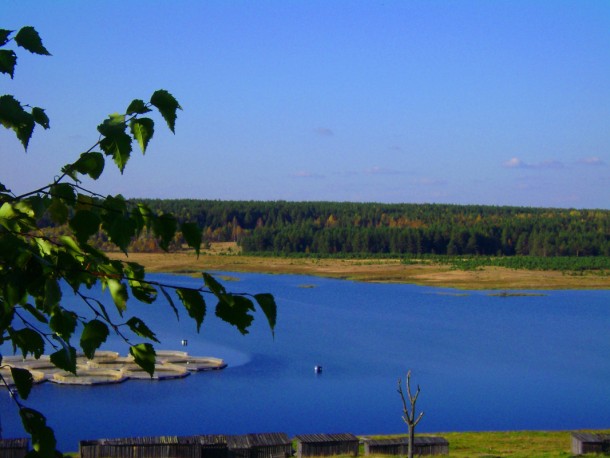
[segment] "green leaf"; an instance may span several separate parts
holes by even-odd
[[[118,246],[123,252],[127,253],[127,248],[132,238],[136,233],[136,224],[134,220],[127,215],[121,214],[109,214],[104,215],[103,228],[112,242]]]
[[[126,308],[128,297],[127,289],[124,284],[117,280],[113,279],[107,279],[106,283],[116,307],[120,314],[122,315]]]
[[[124,269],[125,275],[131,279],[140,281],[144,280],[145,274],[145,267],[140,264],[133,262],[126,262]]]
[[[224,321],[236,327],[244,335],[248,333],[248,329],[253,321],[253,317],[249,312],[254,310],[254,306],[250,300],[241,296],[228,295],[230,296],[221,297],[216,307],[216,316],[217,316]]]
[[[58,183],[50,187],[50,194],[54,197],[61,199],[70,205],[74,205],[76,201],[76,194],[74,188],[71,184],[65,183]]]
[[[100,147],[106,155],[112,156],[122,174],[128,160],[129,160],[132,149],[131,145],[132,139],[126,132],[126,125],[124,115],[114,114],[98,126],[98,130],[104,138],[100,142]]]
[[[79,254],[83,254],[82,250],[80,248],[70,236],[61,236],[59,239],[64,246],[65,246],[67,250],[72,252],[74,253],[70,253],[70,255]]]
[[[140,318],[136,317],[131,317],[126,323],[132,331],[137,335],[154,341],[159,342],[154,333]]]
[[[26,150],[29,144],[35,125],[34,121],[32,116],[28,114],[20,124],[13,129],[15,132],[17,137],[20,141]]]
[[[145,153],[148,144],[154,133],[154,121],[149,118],[136,118],[131,121],[130,126],[132,134],[134,138],[138,143],[143,153]]]
[[[60,456],[56,450],[56,441],[53,430],[46,425],[46,418],[38,412],[32,409],[25,407],[20,407],[20,414],[22,423],[26,432],[30,434],[32,439],[32,446],[34,450],[26,455],[27,457],[48,458],[54,458]]]
[[[153,303],[156,299],[157,295],[157,290],[153,287],[145,283],[142,283],[138,281],[130,281],[131,290],[133,295],[138,301],[149,304]]]
[[[0,30],[0,46],[4,46],[8,41],[10,36],[14,31],[13,30],[1,29]]]
[[[130,104],[127,109],[127,115],[139,114],[143,114],[147,113],[151,111],[146,105],[144,101],[139,99],[134,99]]]
[[[37,107],[33,107],[31,113],[35,122],[41,126],[45,129],[49,129],[50,127],[50,121],[44,110],[44,109]]]
[[[15,37],[15,41],[18,45],[27,50],[33,53],[41,55],[51,55],[45,47],[43,46],[42,41],[38,33],[34,28],[30,26],[25,27],[21,28]]]
[[[41,413],[29,408],[25,407],[20,409],[20,414],[26,433],[32,434],[37,431],[42,427],[46,425],[46,419]]]
[[[38,219],[43,217],[47,210],[48,199],[44,198],[39,195],[34,195],[20,201],[16,206],[17,209],[25,208],[26,205],[30,210],[29,215]],[[24,205],[24,207],[21,206]]]
[[[133,212],[134,216],[140,221],[139,227],[142,228],[145,226],[148,227],[153,223],[154,218],[154,214],[150,208],[146,205],[142,203],[138,203],[136,208]]]
[[[62,297],[62,293],[58,283],[56,279],[50,278],[46,278],[44,286],[44,305],[49,311],[54,306],[59,303]]]
[[[40,322],[45,324],[49,322],[48,321],[47,315],[43,313],[36,308],[32,305],[28,303],[27,303],[22,306],[26,310]]]
[[[181,231],[185,240],[190,248],[194,248],[198,257],[200,253],[200,248],[202,240],[202,232],[198,225],[194,223],[183,223],[181,226]]]
[[[168,303],[173,310],[176,316],[177,320],[179,320],[179,313],[177,308],[172,298],[167,291],[163,286],[160,286],[159,288],[165,297],[168,302]]]
[[[11,95],[2,95],[0,98],[0,122],[4,127],[9,128],[13,128],[14,125],[19,123],[24,114],[27,114],[18,100],[17,100]]]
[[[16,65],[17,61],[17,57],[14,51],[10,50],[0,50],[0,73],[10,74],[12,80],[14,76],[14,69]]]
[[[95,319],[86,323],[81,334],[80,344],[87,358],[91,359],[95,356],[95,351],[105,342],[109,334],[108,326],[100,320]]]
[[[0,96],[0,122],[4,127],[12,129],[26,150],[33,132],[35,123],[32,115],[24,110],[19,101],[18,101],[11,95]]]
[[[277,312],[277,306],[274,299],[273,295],[266,293],[253,295],[254,297],[266,317],[273,335],[274,333],[274,329],[276,324]]]
[[[13,346],[13,350],[15,351],[19,348],[24,358],[26,358],[28,354],[32,354],[37,359],[43,355],[44,351],[44,341],[40,333],[28,328],[12,331],[9,328],[9,333]]]
[[[174,132],[175,122],[177,117],[176,113],[178,109],[182,109],[176,99],[166,90],[156,90],[153,94],[150,100],[150,103],[157,108],[172,132]]]
[[[183,288],[178,288],[176,292],[179,298],[188,312],[189,316],[196,320],[197,328],[198,333],[206,313],[206,304],[200,292],[195,290]]]
[[[153,224],[153,232],[155,236],[159,238],[159,244],[161,248],[166,252],[169,248],[169,244],[175,235],[177,224],[176,218],[172,215],[168,214],[164,214],[154,219]]]
[[[130,347],[130,353],[134,358],[135,362],[145,371],[152,377],[154,373],[156,357],[155,351],[152,345],[148,343],[134,345]]]
[[[63,339],[69,340],[75,330],[77,322],[77,317],[75,313],[57,307],[52,313],[49,323],[49,327],[58,335]]]
[[[48,209],[51,220],[59,225],[64,224],[68,221],[69,211],[68,207],[58,198],[53,198],[50,205]]]
[[[87,210],[77,210],[69,222],[69,226],[74,232],[75,237],[80,244],[86,244],[90,237],[98,232],[101,222],[100,217],[94,212]]]
[[[104,156],[98,152],[85,152],[87,153],[82,153],[78,160],[70,166],[79,173],[90,176],[92,179],[97,180],[104,170],[105,162]]]
[[[61,339],[55,339],[61,342],[63,348],[51,354],[50,357],[51,362],[57,367],[61,369],[71,373],[76,374],[76,350],[71,346],[67,344]]]
[[[33,377],[31,373],[26,369],[11,367],[11,374],[18,392],[21,398],[27,399],[31,391],[33,384]]]
[[[90,210],[93,208],[98,208],[97,201],[90,196],[82,193],[77,193],[77,202],[75,208],[77,210]],[[93,153],[96,154],[101,154],[99,153]]]
[[[204,283],[210,290],[213,294],[220,298],[222,296],[226,294],[226,290],[222,284],[218,282],[215,278],[206,272],[202,272]]]

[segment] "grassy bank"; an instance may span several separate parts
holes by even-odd
[[[525,458],[538,458],[571,457],[571,433],[567,431],[513,431],[509,432],[461,432],[443,433],[437,434],[449,440],[450,446],[450,456],[456,458],[476,457],[483,458],[502,457]],[[595,431],[607,433],[609,431]]]
[[[522,458],[540,458],[571,457],[571,432],[567,431],[512,431],[510,432],[456,432],[429,434],[436,436],[441,436],[449,441],[449,456],[453,458],[499,458],[503,457]],[[609,434],[610,430],[598,430],[590,432]],[[74,452],[66,456],[79,457],[78,453]],[[387,455],[376,455],[380,458],[393,458]],[[378,438],[391,436],[380,436],[375,435],[366,437]],[[583,456],[600,456],[598,455],[579,455]]]
[[[439,263],[432,260],[414,261],[406,263],[399,259],[334,259],[263,257],[240,255],[235,243],[214,244],[209,250],[204,250],[198,259],[193,252],[161,253],[130,253],[128,258],[118,252],[110,255],[118,259],[126,259],[143,264],[150,272],[197,273],[203,270],[212,271],[253,272],[276,274],[300,274],[361,281],[407,283],[430,286],[451,287],[463,289],[486,289],[507,290],[540,289],[610,289],[610,274],[604,270],[571,272],[567,271],[518,269],[495,266],[482,266],[475,269],[457,269],[452,265]]]

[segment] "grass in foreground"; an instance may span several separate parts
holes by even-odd
[[[429,434],[433,436],[441,436],[449,441],[449,456],[455,458],[491,458],[502,457],[525,458],[539,458],[572,457],[571,450],[571,431],[509,431],[507,432],[458,432]],[[596,430],[591,432],[609,434],[610,430]],[[377,458],[389,458],[386,454]],[[599,455],[578,455],[582,456],[601,456]]]

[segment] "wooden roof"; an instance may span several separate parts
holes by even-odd
[[[246,449],[252,447],[259,447],[283,445],[291,445],[291,441],[285,433],[256,433],[258,434],[250,433],[252,434],[229,436],[226,437],[228,449]]]
[[[288,436],[284,433],[261,433],[257,434],[248,434],[248,437],[252,446],[261,446],[284,445],[291,444],[291,441]]]
[[[203,445],[220,444],[226,444],[226,437],[223,435],[205,435],[201,436],[156,436],[142,437],[116,438],[79,441],[85,446],[90,445],[156,445],[163,444],[167,445],[190,444],[199,444]]]
[[[339,442],[345,442],[358,441],[358,438],[354,435],[350,433],[339,433],[337,434],[311,434],[297,435],[296,438],[299,441],[303,443],[316,443]]]
[[[578,440],[583,443],[597,443],[610,442],[610,434],[605,434],[583,433],[572,433],[572,437]]]
[[[386,446],[395,445],[408,445],[408,437],[404,437],[400,437],[379,439],[371,439],[369,438],[363,440],[372,445]],[[414,443],[416,445],[446,445],[449,443],[445,438],[437,436],[416,436]]]
[[[449,443],[445,438],[438,436],[416,436],[415,439],[415,444],[418,445],[448,445]]]

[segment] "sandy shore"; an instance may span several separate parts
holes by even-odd
[[[610,289],[610,276],[608,272],[602,273],[573,274],[551,271],[518,270],[494,267],[470,271],[454,270],[447,266],[431,264],[403,264],[397,259],[372,259],[368,260],[338,259],[302,259],[271,257],[258,257],[242,256],[222,251],[206,252],[197,258],[194,253],[183,252],[175,253],[130,253],[128,258],[119,253],[110,253],[113,258],[137,262],[145,266],[149,272],[160,272],[194,274],[205,271],[255,272],[277,274],[301,274],[362,281],[405,283],[432,286],[452,287],[462,289],[496,289],[500,290],[547,289]]]

